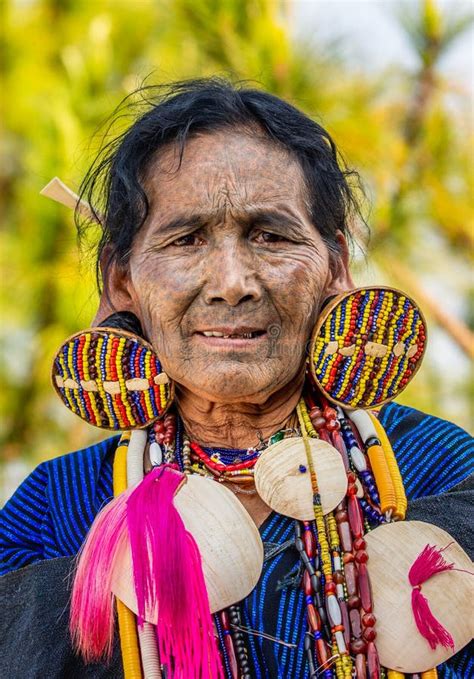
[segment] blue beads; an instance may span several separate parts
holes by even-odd
[[[380,504],[380,500],[379,496],[373,476],[370,471],[361,471],[360,476],[362,482],[368,493],[370,498],[374,503],[378,505]]]
[[[359,446],[350,426],[345,419],[341,419],[341,431],[343,439],[347,449],[354,447],[359,447]]]
[[[385,517],[379,512],[369,505],[367,501],[363,499],[360,499],[359,502],[362,509],[365,515],[366,515],[370,522],[379,524],[386,523]]]
[[[245,462],[255,459],[260,455],[260,451],[249,452],[250,449],[235,449],[213,448],[208,448],[202,447],[203,451],[209,456],[218,454],[221,462],[226,465],[234,464],[238,460]]]
[[[219,614],[214,614],[213,617],[215,625],[219,640],[219,644],[222,655],[224,667],[227,677],[227,679],[232,679],[233,675],[230,665],[228,654],[226,646],[224,642],[224,631],[219,618]]]
[[[183,447],[183,426],[181,418],[177,418],[177,427],[175,443],[175,457],[179,467],[180,471],[184,472]]]
[[[305,465],[301,464],[300,463],[299,468],[300,473],[306,473],[307,469]]]

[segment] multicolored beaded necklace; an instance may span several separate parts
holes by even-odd
[[[347,413],[340,407],[334,408],[314,388],[306,392],[297,409],[299,429],[288,429],[275,433],[267,442],[248,450],[204,448],[186,438],[181,421],[171,412],[149,430],[150,450],[155,446],[160,452],[151,456],[152,464],[175,461],[184,473],[199,473],[238,488],[240,492],[253,492],[253,468],[265,447],[292,435],[301,435],[307,451],[307,464],[300,467],[300,473],[309,473],[313,494],[314,521],[295,521],[295,546],[300,557],[301,585],[305,598],[308,627],[305,640],[305,648],[310,677],[322,676],[326,679],[360,679],[385,677],[397,679],[405,675],[380,667],[376,646],[376,622],[367,567],[368,556],[364,534],[383,523],[404,518],[407,506],[403,485],[395,458],[387,437],[376,417],[360,410]],[[308,444],[310,438],[318,438],[332,445],[340,454],[346,470],[348,483],[346,496],[333,511],[323,516],[317,478]],[[229,679],[250,679],[250,665],[244,636],[254,632],[242,627],[238,604],[213,615],[225,676]],[[422,673],[423,679],[436,677],[436,670]]]

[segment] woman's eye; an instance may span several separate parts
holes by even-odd
[[[188,234],[176,239],[172,243],[172,245],[183,247],[181,246],[190,246],[199,245],[203,240],[196,234]]]
[[[261,231],[257,236],[257,241],[268,243],[274,243],[283,241],[287,240],[282,236],[272,232],[265,231]]]

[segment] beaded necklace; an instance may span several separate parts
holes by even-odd
[[[262,441],[258,447],[245,450],[231,449],[217,449],[203,448],[195,442],[190,443],[192,464],[191,471],[207,476],[211,476],[221,483],[228,481],[239,493],[254,484],[254,468],[261,454],[265,448],[295,433],[294,429],[287,428],[279,431],[270,437],[267,442]],[[232,459],[232,463],[226,463],[222,460],[226,457]]]
[[[311,454],[307,454],[307,468],[300,469],[301,473],[309,472],[313,494],[314,521],[295,521],[294,543],[299,555],[301,566],[301,587],[304,592],[308,627],[304,644],[310,677],[322,676],[326,679],[360,679],[386,677],[394,679],[404,675],[380,667],[376,647],[376,622],[367,567],[368,556],[364,534],[380,524],[405,517],[406,499],[395,459],[386,435],[376,418],[363,411],[347,413],[340,407],[334,408],[319,394],[309,391],[297,406],[299,428],[280,431],[254,449],[210,449],[188,440],[180,419],[171,413],[149,430],[150,452],[154,444],[161,448],[156,463],[176,462],[181,471],[211,476],[218,482],[230,481],[242,492],[253,492],[253,468],[265,447],[292,435],[301,435],[307,449],[309,439],[318,438],[331,444],[341,455],[347,474],[347,494],[333,512],[323,515],[315,471],[313,467]],[[251,679],[250,664],[244,635],[255,633],[242,627],[239,606],[235,605],[213,615],[225,676],[229,679]],[[436,670],[421,674],[426,679],[436,677]]]

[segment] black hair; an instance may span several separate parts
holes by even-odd
[[[226,79],[213,77],[161,85],[142,86],[126,97],[112,115],[113,119],[123,118],[123,108],[146,107],[135,115],[133,123],[121,134],[104,145],[82,181],[79,191],[80,197],[89,203],[102,229],[97,255],[97,275],[100,288],[100,260],[106,246],[108,258],[103,267],[114,260],[123,263],[127,262],[135,235],[145,222],[149,211],[149,203],[144,184],[147,171],[163,146],[176,142],[181,159],[186,142],[195,133],[209,133],[227,128],[244,128],[250,132],[257,129],[260,137],[262,133],[272,142],[287,150],[300,164],[305,179],[310,216],[331,252],[338,252],[337,230],[350,237],[349,224],[355,215],[363,220],[353,180],[361,190],[358,173],[347,168],[332,138],[323,127],[289,103],[265,91],[248,87],[246,82],[233,83]],[[83,218],[77,209],[74,217],[80,234],[84,228]],[[131,101],[139,93],[141,101]]]

